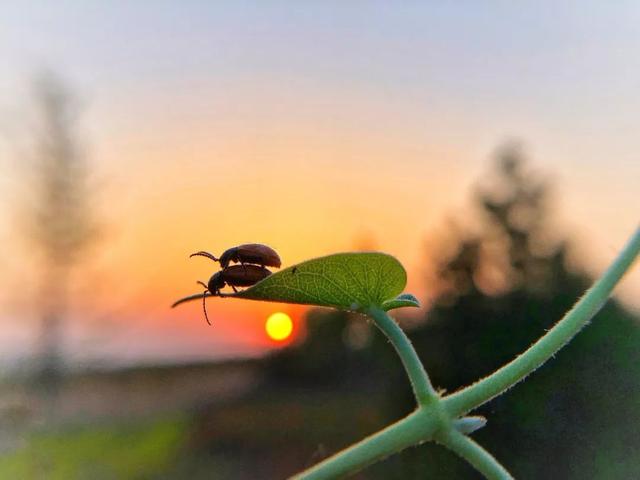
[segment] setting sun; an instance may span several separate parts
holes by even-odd
[[[291,335],[293,328],[293,322],[288,314],[281,312],[271,314],[266,321],[265,326],[266,333],[272,340],[279,341],[285,340]]]

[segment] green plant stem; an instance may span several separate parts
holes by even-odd
[[[450,429],[444,436],[437,438],[437,441],[457,454],[471,464],[477,470],[489,480],[513,480],[513,478],[505,468],[488,452],[473,440],[467,436],[454,429]]]
[[[309,480],[332,479],[351,474],[391,454],[421,443],[431,438],[435,431],[442,427],[441,409],[435,407],[440,400],[410,340],[396,322],[381,308],[371,308],[366,311],[374,320],[377,326],[391,342],[401,359],[411,383],[419,408],[415,412],[377,433],[327,459],[293,478],[297,480]]]
[[[418,409],[412,414],[329,458],[305,471],[294,476],[291,480],[314,480],[335,479],[355,473],[365,467],[392,454],[411,446],[417,445],[431,438],[438,427],[439,420],[432,410]]]
[[[374,307],[367,310],[367,312],[375,321],[376,326],[382,331],[389,340],[399,355],[409,378],[418,404],[423,405],[439,400],[439,396],[433,387],[427,374],[410,340],[394,319],[389,316],[386,311]]]
[[[640,227],[614,262],[603,275],[559,322],[541,338],[522,354],[489,376],[443,399],[444,407],[451,417],[458,417],[483,404],[502,393],[534,371],[548,360],[577,334],[605,304],[616,284],[630,267],[640,251]]]
[[[436,440],[462,457],[487,478],[491,480],[503,480],[512,478],[493,456],[467,436],[457,431],[455,419],[502,393],[532,372],[549,359],[586,325],[605,303],[617,283],[629,268],[640,251],[640,229],[638,229],[622,252],[601,278],[589,289],[585,295],[549,332],[513,361],[479,382],[442,399],[436,393],[411,343],[400,327],[385,311],[378,308],[371,308],[365,312],[373,317],[377,325],[389,339],[401,358],[412,385],[419,407],[415,412],[381,431],[338,453],[292,478],[298,480],[317,480],[338,478],[351,474],[393,453],[428,440]]]

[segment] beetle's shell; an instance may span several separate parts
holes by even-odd
[[[238,262],[244,264],[250,264],[280,268],[281,264],[281,260],[276,251],[267,245],[259,244],[243,244],[236,247],[231,248],[225,251],[220,257],[220,263],[223,268],[227,268],[230,262]]]
[[[261,266],[249,264],[243,265],[233,265],[228,267],[221,271],[222,277],[227,284],[230,285],[242,287],[250,286],[271,275],[271,272],[267,269]]]

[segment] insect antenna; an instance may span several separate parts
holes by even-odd
[[[210,253],[205,251],[198,251],[200,252],[196,252],[190,255],[190,259],[191,258],[195,256],[202,256],[211,259],[212,261],[219,262],[219,261],[220,260]]]
[[[211,326],[212,325],[208,317],[206,307],[206,296],[203,296],[203,310],[205,317],[206,320],[209,326]]]
[[[197,283],[205,288],[205,290],[202,298],[203,300],[203,313],[204,311],[205,318],[209,326],[211,326],[212,325],[208,317],[206,307],[206,302],[207,292],[209,292],[208,286],[201,281],[197,281]]]

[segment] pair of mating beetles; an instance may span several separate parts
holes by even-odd
[[[272,248],[262,244],[243,244],[227,250],[218,258],[206,251],[201,251],[191,254],[190,257],[203,256],[221,264],[222,269],[211,276],[207,284],[198,280],[198,283],[205,288],[203,299],[203,309],[207,323],[211,324],[207,316],[205,300],[207,295],[221,296],[221,289],[228,285],[237,293],[236,287],[247,287],[255,284],[270,275],[271,271],[266,268],[267,266],[280,268],[281,262],[279,255]],[[229,265],[233,262],[240,265]]]

